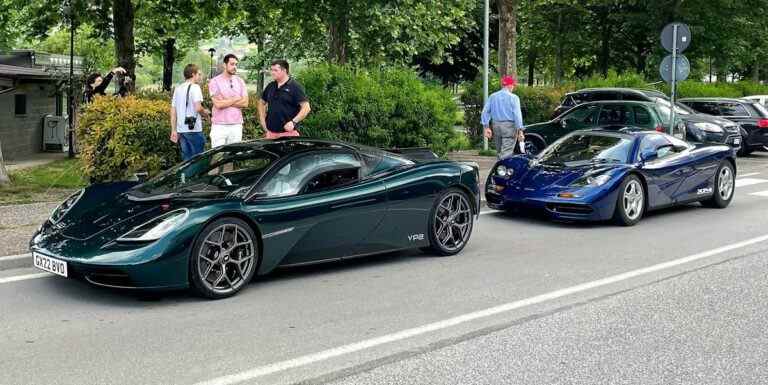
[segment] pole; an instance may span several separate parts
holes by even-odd
[[[75,114],[74,107],[74,87],[73,80],[74,76],[73,72],[74,52],[74,39],[75,29],[73,5],[70,0],[69,4],[70,32],[70,47],[69,78],[68,101],[68,158],[74,158],[74,133],[73,122]]]
[[[489,0],[484,0],[484,36],[483,71],[483,107],[486,103],[488,98],[489,80],[489,7]],[[486,152],[488,149],[488,138],[483,134],[483,148]]]
[[[670,130],[670,134],[673,135],[675,134],[675,126],[676,112],[675,108],[676,106],[675,102],[676,98],[676,69],[677,47],[677,39],[678,25],[674,23],[673,28],[673,43],[672,56],[671,97],[671,111]]]

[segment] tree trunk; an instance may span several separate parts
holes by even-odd
[[[606,6],[600,14],[601,32],[601,41],[600,64],[600,71],[605,78],[608,73],[609,64],[610,60],[610,53],[611,25],[608,20],[608,11]]]
[[[170,91],[172,87],[173,77],[173,69],[175,61],[175,38],[167,38],[164,42],[163,69],[163,90]]]
[[[134,27],[134,8],[131,0],[113,0],[113,24],[115,36],[115,42],[116,54],[118,65],[124,68],[132,80],[135,80],[135,70],[136,65],[135,56]],[[131,81],[127,86],[129,92],[135,91],[135,81]]]
[[[517,33],[516,29],[517,25],[517,4],[518,0],[498,0],[499,8],[499,21],[500,55],[499,72],[503,75],[510,75],[517,78],[517,62],[516,57],[517,53],[516,47]],[[501,40],[503,37],[503,51],[502,49]]]
[[[10,179],[6,168],[4,163],[4,159],[2,153],[2,145],[0,142],[0,185],[6,185],[10,184]]]
[[[259,95],[263,92],[265,85],[265,76],[264,71],[267,63],[261,62],[256,65],[258,65],[258,69],[257,86]],[[262,53],[264,49],[264,35],[260,34],[258,37],[256,42],[258,55],[261,57],[263,57]]]
[[[508,64],[506,54],[507,49],[506,46],[506,32],[505,23],[499,21],[498,28],[498,49],[497,47],[498,65],[497,72],[502,76],[507,75],[507,66]],[[499,15],[501,15],[501,6],[502,8],[501,1],[498,2],[499,11]]]
[[[328,47],[329,45],[328,61],[332,63],[341,64],[346,64],[348,58],[347,55],[347,47],[349,32],[349,23],[346,6],[346,1],[341,1],[337,6],[335,15],[330,21],[328,25]]]
[[[760,63],[759,59],[754,62],[752,70],[752,81],[756,83],[760,81]]]
[[[562,30],[562,9],[558,9],[557,18],[557,22],[556,31],[557,31],[555,52],[556,56],[555,61],[555,84],[559,86],[562,82],[563,74],[563,47],[562,38],[563,34]]]
[[[528,55],[528,78],[527,82],[528,86],[533,86],[534,84],[535,70],[535,66],[537,58],[537,53],[535,48],[532,46]]]

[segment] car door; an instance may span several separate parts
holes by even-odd
[[[642,169],[647,178],[649,203],[650,208],[669,205],[681,201],[680,188],[693,169],[690,165],[689,151],[676,151],[674,145],[668,140],[666,135],[660,133],[647,135],[642,139],[638,153],[640,155],[652,153],[657,156],[650,160],[643,161]]]
[[[687,153],[687,163],[682,168],[685,178],[681,183],[678,193],[679,201],[693,200],[706,195],[711,195],[713,191],[714,179],[714,175],[719,165],[719,159],[711,156],[704,151],[696,151],[695,147],[675,137],[665,134],[666,139],[674,145],[675,153]]]
[[[262,197],[257,199],[253,214],[264,229],[264,247],[277,255],[284,253],[283,265],[304,263],[337,258],[352,255],[385,218],[387,207],[386,187],[381,181],[360,179],[361,163],[356,153],[343,151],[305,154],[292,159],[281,166],[260,185],[259,190]]]

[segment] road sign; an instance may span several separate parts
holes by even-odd
[[[690,73],[690,61],[683,55],[676,55],[674,68],[675,74],[675,82],[686,80]],[[662,79],[668,83],[672,83],[673,63],[673,55],[667,55],[662,61],[659,68]]]
[[[661,34],[661,41],[662,45],[668,52],[672,53],[674,48],[675,32],[675,26],[677,26],[677,46],[676,44],[677,53],[682,53],[688,48],[691,42],[691,33],[690,29],[686,24],[677,22],[667,24]]]

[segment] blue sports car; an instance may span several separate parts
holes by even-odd
[[[637,224],[646,211],[699,201],[708,207],[726,208],[734,196],[736,167],[734,149],[724,145],[694,145],[663,133],[627,127],[619,130],[598,129],[573,132],[557,141],[536,156],[520,155],[504,158],[495,164],[487,180],[485,194],[488,206],[500,210],[523,208],[541,209],[555,219],[597,221],[612,220],[621,225],[629,226]]]

